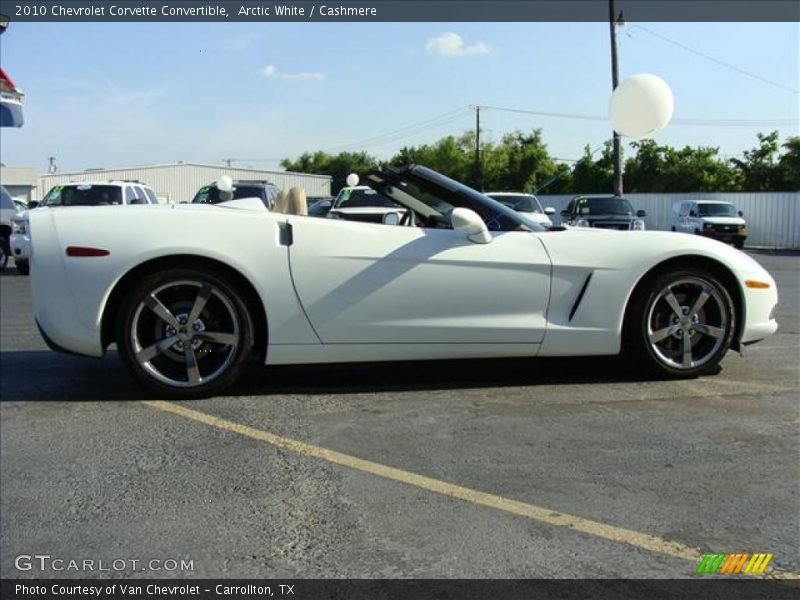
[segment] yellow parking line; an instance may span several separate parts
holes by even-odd
[[[514,500],[442,481],[313,445],[240,424],[179,405],[163,401],[142,401],[146,405],[159,410],[176,414],[198,422],[305,455],[325,460],[329,462],[475,504],[491,508],[604,539],[628,544],[646,550],[698,563],[703,559],[705,552],[699,549],[651,535],[556,511],[548,508]],[[787,579],[800,579],[800,574],[776,570],[773,566],[767,577]]]

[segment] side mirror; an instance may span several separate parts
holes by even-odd
[[[35,208],[39,206],[40,202],[38,201],[33,200],[29,202],[28,203],[28,210],[34,209]]]
[[[463,208],[454,208],[451,214],[451,224],[454,230],[458,230],[463,231],[471,242],[483,244],[491,242],[492,238],[485,223],[477,213],[469,209]]]
[[[691,217],[697,217],[697,215],[696,211],[692,210],[690,210],[689,215]]]
[[[399,225],[401,219],[399,214],[396,212],[388,212],[383,215],[382,220],[383,225]]]
[[[647,214],[645,210],[638,210],[636,214],[636,216],[642,218],[647,216]]]
[[[743,211],[739,210],[738,213],[739,217],[743,217]],[[29,205],[30,207],[30,204]]]
[[[560,211],[560,215],[563,217],[569,217],[571,213],[567,209]]]
[[[556,212],[555,208],[551,207],[547,207],[544,209],[544,213],[547,215],[554,215]]]

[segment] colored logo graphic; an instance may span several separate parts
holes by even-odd
[[[696,571],[699,574],[710,574],[714,573],[725,574],[762,574],[773,557],[773,553],[735,553],[731,554],[719,553],[717,554],[705,554],[701,562]]]

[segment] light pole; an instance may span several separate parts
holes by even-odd
[[[620,24],[624,23],[621,11],[618,18],[615,14],[615,5],[614,0],[609,0],[609,17],[612,73],[612,92],[618,85],[618,64],[616,34],[616,27],[618,23]],[[613,133],[613,191],[615,196],[622,196],[623,192],[622,159],[621,152],[620,136],[615,130]]]

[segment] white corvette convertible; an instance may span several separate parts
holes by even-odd
[[[47,208],[31,211],[32,279],[37,324],[51,348],[100,358],[112,342],[135,377],[159,397],[185,398],[217,394],[232,383],[253,356],[270,365],[451,358],[621,355],[660,376],[685,377],[711,372],[729,349],[758,341],[776,332],[777,292],[773,278],[746,254],[713,240],[665,232],[617,232],[587,228],[547,230],[500,203],[426,168],[415,165],[369,175],[365,183],[407,209],[410,218],[393,225],[306,217],[300,192],[285,213],[268,212],[260,202],[235,201],[230,205],[189,205]]]

